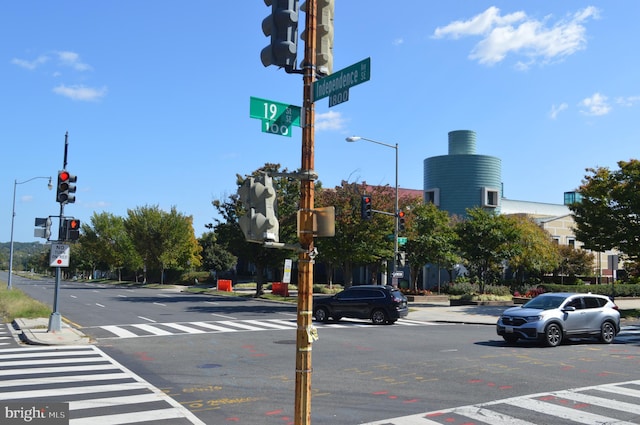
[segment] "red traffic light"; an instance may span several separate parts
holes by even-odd
[[[64,182],[68,181],[70,176],[68,172],[66,171],[61,171],[59,174],[59,181]]]
[[[73,230],[78,229],[79,227],[79,220],[70,220],[69,224],[69,228]]]
[[[405,212],[403,211],[399,211],[398,213],[398,217],[400,218],[404,218],[405,214]]]

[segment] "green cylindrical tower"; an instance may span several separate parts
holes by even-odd
[[[452,215],[466,216],[466,208],[482,207],[499,213],[502,195],[501,184],[501,160],[496,157],[476,154],[476,133],[469,130],[459,130],[448,133],[449,141],[449,151],[447,155],[431,157],[424,160],[424,184],[425,202],[432,202]]]

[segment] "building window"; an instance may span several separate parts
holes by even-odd
[[[482,191],[482,207],[488,207],[495,208],[499,206],[499,191],[495,189],[491,189],[483,186]]]
[[[567,245],[575,249],[576,247],[576,242],[575,238],[567,237]]]
[[[425,203],[431,203],[439,207],[440,205],[439,189],[437,188],[433,188],[435,189],[430,189],[425,191],[424,199],[425,197]]]
[[[555,243],[557,245],[561,244],[560,243],[560,237],[558,236],[554,236],[552,237],[553,243]]]
[[[580,193],[576,192],[564,192],[564,205],[569,205],[582,202],[582,196]]]

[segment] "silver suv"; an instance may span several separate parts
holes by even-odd
[[[620,314],[615,303],[604,295],[573,293],[545,293],[534,298],[520,307],[512,307],[503,312],[497,323],[497,334],[503,337],[506,342],[515,343],[518,339],[529,340],[539,340],[549,346],[558,346],[565,338],[576,337],[598,337],[603,343],[611,343],[620,329]]]

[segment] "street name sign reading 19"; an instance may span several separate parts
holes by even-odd
[[[349,96],[348,91],[349,88],[367,81],[370,79],[370,57],[314,82],[313,85],[313,100],[314,102],[323,98],[331,96],[329,103],[331,107],[348,100]]]
[[[270,100],[253,97],[250,97],[250,117],[262,120],[262,132],[291,137],[291,126],[300,126],[301,107],[282,103]]]

